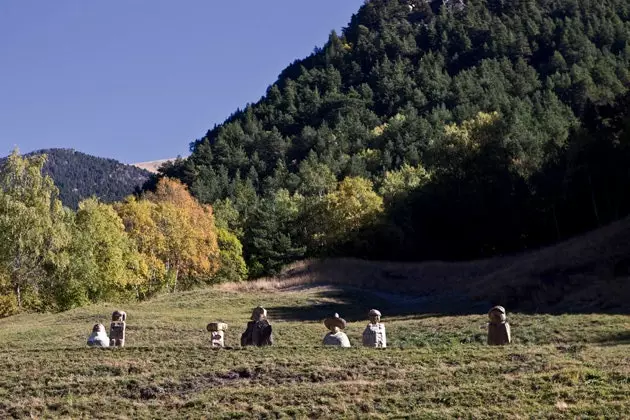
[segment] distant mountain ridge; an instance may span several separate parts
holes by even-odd
[[[155,174],[158,173],[158,170],[163,164],[177,160],[174,158],[168,158],[170,159],[165,159],[150,161],[133,163],[132,165],[137,167],[148,171]]]
[[[46,154],[47,160],[44,166],[44,173],[53,179],[60,192],[60,198],[65,206],[76,209],[80,201],[91,196],[95,196],[104,202],[112,202],[117,201],[141,189],[144,183],[151,178],[151,172],[132,165],[124,164],[114,159],[98,157],[79,152],[73,149],[53,148],[35,151],[27,154],[27,156]]]

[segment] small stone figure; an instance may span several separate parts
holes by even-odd
[[[246,330],[241,337],[241,346],[265,346],[273,344],[272,328],[267,319],[267,311],[263,307],[259,306],[253,310],[250,323],[248,322]]]
[[[224,331],[227,330],[228,326],[226,323],[218,322],[214,322],[207,325],[207,329],[211,334],[211,346],[213,347],[224,348]]]
[[[125,341],[126,319],[126,312],[117,310],[113,312],[112,317],[112,321],[110,324],[110,346],[115,347],[124,347]]]
[[[488,313],[489,318],[488,329],[488,345],[505,345],[511,343],[511,335],[510,326],[506,319],[506,310],[501,306],[495,306]]]
[[[92,332],[87,341],[87,345],[91,347],[109,347],[110,341],[106,333],[105,327],[100,323],[93,326]]]
[[[370,322],[367,326],[363,333],[363,345],[367,347],[371,347],[384,348],[387,346],[386,334],[386,330],[384,324],[380,323],[381,313],[377,309],[373,309],[369,311],[369,316]]]
[[[333,346],[347,347],[351,347],[349,340],[346,334],[342,331],[346,326],[346,321],[342,318],[335,312],[334,316],[329,317],[324,320],[324,325],[331,331],[327,333],[323,340],[323,344]]]

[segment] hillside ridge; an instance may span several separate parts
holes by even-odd
[[[46,154],[47,160],[43,168],[43,173],[50,176],[59,190],[60,199],[65,206],[76,209],[81,200],[94,196],[107,203],[121,200],[125,197],[141,190],[143,185],[149,180],[152,174],[150,172],[132,165],[125,164],[111,158],[98,157],[81,152],[71,148],[51,148],[36,150],[25,155],[30,156]]]

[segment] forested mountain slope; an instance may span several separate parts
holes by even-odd
[[[65,206],[76,209],[81,200],[94,196],[107,203],[121,200],[134,192],[139,191],[145,182],[150,178],[151,174],[147,171],[131,165],[126,165],[113,159],[101,158],[78,152],[72,149],[47,149],[34,152],[28,155],[46,154],[47,160],[43,169],[44,174],[50,176],[60,191],[60,198]]]
[[[306,256],[339,255],[406,260],[479,258],[528,249],[584,232],[629,214],[630,206],[626,192],[630,186],[627,87],[630,80],[630,4],[624,0],[471,0],[466,2],[371,0],[361,7],[341,34],[331,33],[328,43],[308,57],[289,65],[258,103],[247,105],[191,145],[192,156],[163,168],[162,173],[183,179],[200,200],[214,204],[218,220],[240,236],[252,274],[274,272],[284,263]]]

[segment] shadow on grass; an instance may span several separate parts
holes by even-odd
[[[443,316],[477,314],[484,314],[492,306],[487,302],[476,302],[456,296],[443,295],[439,298],[422,296],[403,295],[372,290],[366,290],[350,287],[335,287],[323,290],[313,294],[302,305],[288,306],[272,306],[267,308],[272,319],[282,319],[288,321],[320,321],[329,316],[337,313],[348,322],[364,321],[368,319],[368,313],[370,309],[378,309],[383,315],[384,320],[399,317],[416,319],[425,318],[429,316]]]
[[[630,344],[630,331],[620,331],[604,337],[603,337],[597,341],[597,343],[610,346],[617,345],[626,345]]]

